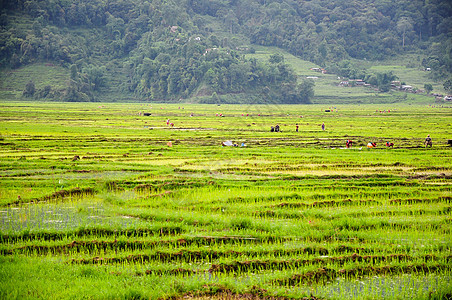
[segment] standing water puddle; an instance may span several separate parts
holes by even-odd
[[[430,293],[436,294],[445,288],[450,290],[452,276],[449,274],[445,275],[437,274],[422,275],[408,274],[391,277],[386,276],[384,277],[376,276],[353,281],[340,278],[336,279],[335,282],[322,286],[317,286],[309,289],[312,294],[329,299],[411,299],[421,294],[425,295],[425,298],[429,298]]]
[[[126,219],[109,214],[103,204],[99,202],[86,204],[80,203],[73,204],[63,203],[47,203],[27,204],[20,207],[11,207],[5,208],[0,211],[0,231],[4,233],[9,232],[19,232],[25,230],[69,230],[79,228],[85,226],[101,226],[118,225],[121,227],[127,227],[138,222],[134,219]]]

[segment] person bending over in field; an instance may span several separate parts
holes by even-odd
[[[425,143],[425,147],[429,147],[428,146],[432,147],[432,140],[430,136],[431,135],[428,135],[425,140],[424,145]]]
[[[376,147],[376,143],[372,142],[370,142],[367,144],[367,148],[375,148]]]
[[[353,144],[352,140],[349,140],[349,138],[346,142],[346,148],[350,148],[352,145]]]
[[[394,143],[390,142],[386,142],[386,146],[389,147],[393,147],[394,145]]]

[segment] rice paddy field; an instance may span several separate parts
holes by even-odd
[[[2,102],[0,113],[0,299],[393,299],[448,299],[452,298],[451,203],[452,149],[447,142],[452,136],[452,108],[443,106],[397,104],[330,106],[233,105],[65,103]],[[429,133],[434,146],[425,149],[423,142]],[[270,132],[270,127],[279,124],[282,132]],[[351,148],[344,147],[347,139],[354,141]],[[369,141],[377,144],[376,148],[366,148]],[[221,146],[227,140],[238,146]],[[394,147],[385,147],[386,142],[394,143]]]

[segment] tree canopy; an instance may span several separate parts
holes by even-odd
[[[447,77],[452,71],[452,2],[445,0],[372,0],[368,1],[318,0],[305,1],[295,0],[178,0],[81,0],[77,1],[57,0],[0,0],[2,9],[0,20],[0,62],[2,67],[15,68],[38,61],[49,61],[65,66],[71,70],[71,80],[65,93],[66,99],[94,101],[97,93],[113,88],[106,79],[106,74],[116,74],[123,79],[114,85],[138,98],[160,101],[173,101],[198,95],[246,93],[257,94],[268,90],[267,97],[275,97],[277,101],[289,103],[308,103],[312,95],[312,83],[306,82],[298,83],[290,67],[284,61],[284,57],[272,55],[266,63],[245,59],[244,54],[252,49],[252,44],[280,47],[299,57],[333,69],[341,76],[360,78],[364,76],[359,68],[352,68],[348,60],[352,58],[373,59],[417,49],[428,54],[423,64],[433,69],[435,78]]]

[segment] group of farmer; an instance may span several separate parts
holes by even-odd
[[[429,134],[428,134],[426,138],[425,137],[424,146],[427,147],[432,147],[432,139]],[[377,146],[375,142],[370,142],[367,144],[367,148],[376,148],[376,146]],[[351,148],[353,141],[349,139],[347,139],[346,144],[346,148]],[[389,147],[393,148],[395,143],[387,141],[385,144],[385,146],[389,148]],[[325,123],[323,122],[321,126],[323,132],[324,130],[325,132]],[[299,130],[299,126],[300,125],[296,124],[296,132],[300,131]],[[279,130],[279,125],[278,128]]]
[[[432,140],[430,136],[429,134],[424,141],[424,146],[427,147],[432,147]],[[375,142],[370,142],[367,144],[367,148],[376,148],[376,146],[377,146]],[[347,139],[346,144],[346,148],[351,148],[353,141],[349,139]],[[394,147],[394,143],[392,142],[387,142],[386,141],[385,146],[389,148],[389,147],[393,148]]]
[[[432,147],[432,139],[429,134],[424,141],[424,146],[427,147]],[[281,132],[280,127],[278,124],[275,126],[271,126],[270,132]],[[376,148],[377,146],[375,142],[370,142],[367,144],[367,148]],[[351,148],[353,143],[353,141],[349,139],[347,139],[346,144],[346,148]],[[387,141],[385,144],[386,147],[390,147],[393,148],[395,143]],[[325,131],[326,127],[324,121],[321,126],[322,131]],[[299,133],[299,126],[297,123],[295,126],[295,131]]]
[[[276,126],[271,126],[271,127],[270,131],[273,132],[280,132],[280,127],[278,123]],[[298,128],[297,129],[298,131]]]
[[[167,119],[166,123],[168,127],[169,126],[174,127],[175,124],[171,122],[170,123],[170,119]]]
[[[432,147],[432,139],[429,134],[428,134],[426,138],[425,137],[424,146],[427,147]],[[271,126],[270,132],[281,132],[281,130],[279,124],[275,125],[277,126]],[[351,148],[353,144],[353,140],[347,139],[346,144],[346,148]],[[367,144],[367,148],[376,148],[376,145],[377,146],[375,142],[370,142]],[[166,122],[167,126],[174,127],[174,123],[170,122],[169,118]],[[394,147],[394,143],[390,142],[386,142],[385,145],[387,147]],[[322,131],[325,131],[326,127],[324,121],[321,126]],[[295,128],[296,132],[299,132],[299,126],[297,123]]]
[[[424,141],[424,146],[427,147],[432,147],[432,140],[430,136],[429,134]],[[375,142],[370,142],[367,144],[367,148],[376,148],[376,146],[377,146]],[[347,139],[346,144],[346,148],[351,148],[353,141],[349,139]],[[385,144],[385,146],[389,148],[389,147],[393,148],[394,147],[394,143],[392,142],[388,142],[388,140]]]
[[[281,132],[279,124],[275,125],[277,126],[271,126],[270,131],[273,132]],[[321,123],[323,124],[321,125],[322,131],[325,131],[326,128],[325,123]],[[296,123],[295,128],[296,132],[299,132],[299,125],[297,124]]]

